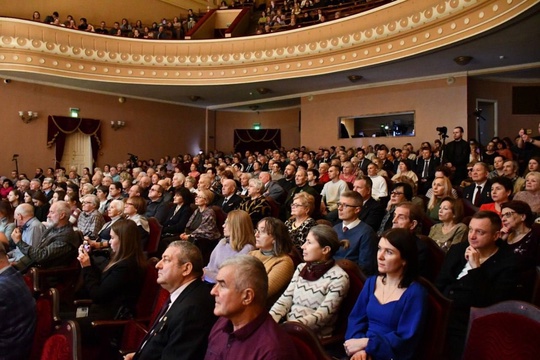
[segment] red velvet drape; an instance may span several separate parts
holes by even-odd
[[[48,120],[47,145],[49,148],[56,144],[56,167],[59,168],[62,159],[65,146],[66,135],[79,131],[91,137],[91,144],[93,161],[94,165],[98,155],[98,152],[101,147],[101,120],[66,117],[64,116],[55,116],[49,115]]]

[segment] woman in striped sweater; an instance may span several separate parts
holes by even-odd
[[[303,256],[306,263],[299,264],[287,289],[270,310],[270,314],[277,323],[283,320],[301,322],[314,330],[319,337],[326,337],[332,335],[340,304],[347,294],[349,287],[349,278],[346,272],[337,265],[333,257],[340,247],[346,244],[345,240],[339,241],[336,232],[332,227],[325,225],[318,225],[311,228],[307,236],[306,242],[302,246]]]

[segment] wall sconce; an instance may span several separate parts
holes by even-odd
[[[115,130],[115,131],[124,127],[125,127],[125,122],[123,121],[111,121],[111,128]]]
[[[23,111],[19,111],[19,116],[25,124],[27,124],[34,119],[35,119],[38,117],[38,113],[37,112],[29,111],[25,112]]]

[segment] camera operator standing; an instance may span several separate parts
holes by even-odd
[[[453,185],[459,185],[461,181],[467,178],[467,163],[469,162],[470,148],[469,143],[463,139],[463,135],[464,129],[459,126],[454,128],[453,135],[454,140],[447,144],[444,153],[444,157],[442,163],[451,168],[454,174],[452,180]]]

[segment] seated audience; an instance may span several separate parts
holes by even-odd
[[[371,194],[372,188],[372,180],[367,176],[361,175],[353,182],[353,191],[358,192],[362,196],[363,202],[359,215],[359,219],[367,224],[375,231],[377,231],[385,214],[385,210],[381,203],[373,198]]]
[[[482,162],[479,162],[473,165],[471,173],[472,184],[468,186],[463,189],[463,197],[476,207],[479,207],[484,204],[492,202],[491,195],[491,180],[488,179],[489,169],[488,165]]]
[[[386,181],[384,177],[378,174],[379,168],[377,164],[373,163],[369,163],[367,167],[367,174],[370,178],[372,182],[372,196],[375,200],[379,200],[381,198],[386,198],[388,195],[388,187]]]
[[[227,259],[237,255],[246,254],[255,249],[255,239],[253,227],[249,214],[241,210],[233,210],[228,213],[227,218],[223,226],[223,233],[224,237],[216,246],[212,252],[210,258],[208,265],[204,269],[204,280],[209,283],[214,284],[216,281],[216,275],[221,264]]]
[[[232,179],[222,179],[222,194],[224,198],[222,204],[219,204],[224,212],[228,213],[233,210],[237,209],[242,201],[242,198],[236,194],[237,187],[236,182]]]
[[[416,185],[418,182],[418,177],[415,172],[411,169],[412,163],[408,160],[403,159],[399,161],[398,169],[397,173],[390,179],[394,182],[398,182],[400,180],[398,180],[401,176],[405,176],[409,177]]]
[[[133,221],[137,224],[140,234],[141,248],[145,249],[147,243],[149,238],[150,229],[147,218],[143,215],[146,211],[146,200],[139,196],[135,196],[130,198],[126,200],[124,210],[124,214],[126,218]]]
[[[165,221],[163,224],[162,234],[162,238],[174,237],[178,240],[179,235],[183,233],[188,222],[192,214],[191,204],[193,203],[193,197],[189,190],[183,187],[180,187],[175,190],[173,198],[173,202]]]
[[[22,241],[29,245],[35,246],[37,247],[42,238],[43,233],[46,229],[45,225],[34,216],[34,210],[32,206],[28,204],[21,204],[14,210],[14,221],[16,222],[22,233]],[[11,261],[17,261],[25,255],[16,247],[14,242],[11,239],[11,234],[5,234],[10,243],[10,249],[14,250],[10,252],[9,255]]]
[[[474,214],[469,224],[468,241],[454,245],[449,250],[436,283],[439,290],[447,297],[453,301],[450,315],[446,341],[450,359],[460,359],[465,345],[465,339],[469,317],[471,307],[484,307],[516,297],[517,272],[516,257],[506,244],[499,240],[502,222],[499,215],[491,211],[481,211]]]
[[[292,203],[291,204],[291,213],[292,217],[288,219],[285,223],[294,246],[301,252],[301,248],[305,241],[308,233],[311,228],[316,225],[316,221],[310,217],[315,207],[315,200],[313,196],[306,192],[300,192],[295,195]],[[299,172],[304,170],[299,170]]]
[[[13,183],[10,179],[6,178],[5,178],[2,183],[2,187],[0,189],[0,195],[1,199],[7,199],[8,195],[13,189]]]
[[[168,204],[164,199],[164,191],[163,187],[157,184],[153,184],[149,191],[147,209],[145,215],[147,218],[152,217],[156,218],[160,224],[164,225],[163,224],[166,219],[168,212],[169,208]]]
[[[426,214],[430,220],[437,224],[440,221],[438,216],[439,210],[442,200],[447,197],[452,196],[452,184],[448,177],[436,177],[432,183],[433,195],[430,199],[427,206]]]
[[[299,358],[294,344],[288,335],[273,320],[265,308],[269,288],[271,288],[264,266],[259,259],[244,255],[239,255],[225,261],[220,268],[216,278],[217,282],[210,293],[216,298],[214,314],[220,317],[212,329],[208,341],[208,348],[206,353],[205,360],[232,359],[253,360],[262,359],[282,359],[295,360]]]
[[[354,360],[365,359],[415,359],[423,332],[426,315],[426,290],[415,280],[419,277],[417,251],[414,240],[409,232],[403,229],[391,229],[383,234],[379,242],[377,254],[378,270],[379,275],[368,278],[356,303],[349,317],[344,346],[346,354]]]
[[[390,193],[390,199],[388,203],[386,208],[386,212],[380,224],[377,234],[379,237],[385,231],[392,228],[393,221],[394,215],[395,207],[399,204],[406,201],[411,201],[413,196],[413,189],[410,184],[406,183],[398,183],[394,185],[394,189]]]
[[[156,266],[158,273],[157,283],[170,294],[170,304],[162,310],[135,353],[126,354],[124,360],[139,359],[146,359],[157,360],[162,359],[203,360],[207,347],[209,333],[216,319],[213,313],[215,304],[207,286],[201,280],[203,264],[201,252],[195,245],[184,241],[175,241],[170,244],[164,253],[161,260]]]
[[[468,230],[467,226],[460,221],[463,219],[463,206],[460,199],[455,199],[452,197],[445,197],[442,201],[439,210],[439,218],[440,222],[432,226],[429,233],[429,237],[435,241],[445,252],[454,244],[460,243],[466,239]]]
[[[309,230],[306,241],[302,246],[303,256],[305,263],[301,263],[297,268],[287,289],[271,308],[270,314],[278,324],[283,319],[287,321],[296,321],[308,326],[320,337],[331,336],[333,331],[339,308],[349,289],[349,278],[347,274],[335,261],[333,257],[339,248],[347,242],[343,240],[338,240],[337,233],[328,225],[317,225]]]
[[[530,171],[525,177],[525,190],[517,192],[513,199],[523,201],[527,203],[531,208],[534,213],[540,214],[540,172],[534,171]]]
[[[510,179],[503,177],[496,177],[491,179],[491,198],[493,202],[484,204],[480,208],[481,212],[483,210],[492,211],[500,215],[501,211],[501,205],[506,202],[510,200],[512,193],[513,189],[513,185]]]
[[[294,272],[294,264],[289,254],[291,252],[293,245],[286,227],[283,222],[278,219],[271,217],[267,217],[259,221],[255,230],[256,250],[249,252],[249,255],[256,257],[264,264],[268,278],[268,299],[267,304],[271,306],[282,293],[289,283]]]
[[[22,193],[18,190],[16,189],[12,189],[8,194],[7,199],[13,209],[15,209],[19,204],[23,203],[23,197]]]
[[[65,266],[71,264],[75,259],[77,255],[77,250],[80,244],[80,238],[75,232],[69,221],[71,211],[69,206],[66,202],[60,201],[52,204],[48,216],[49,228],[43,233],[42,237],[37,245],[31,245],[23,241],[21,231],[17,226],[11,236],[14,243],[24,256],[15,263],[16,267],[22,272],[26,271],[30,266],[39,266],[45,268],[57,266]]]
[[[102,214],[106,214],[108,206],[109,206],[110,200],[108,197],[109,193],[109,187],[108,187],[100,185],[96,187],[96,195],[98,198],[99,202],[99,206],[98,211]]]

